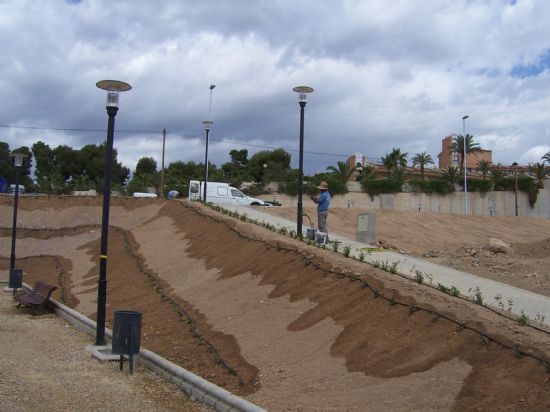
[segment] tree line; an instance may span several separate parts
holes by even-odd
[[[458,154],[459,167],[450,166],[435,179],[425,180],[425,167],[435,164],[432,158],[426,151],[412,156],[412,167],[418,166],[420,170],[420,180],[407,174],[408,154],[396,148],[381,158],[380,163],[386,171],[382,175],[379,169],[371,165],[359,166],[343,161],[327,167],[326,172],[304,177],[304,193],[314,193],[320,181],[327,181],[333,194],[346,193],[348,180],[358,180],[365,191],[371,195],[401,191],[406,182],[415,190],[445,194],[455,190],[455,186],[462,184],[464,175],[463,164],[464,156],[482,150],[471,135],[456,136],[450,151]],[[30,147],[22,146],[12,151],[26,155],[21,172],[21,183],[27,191],[51,194],[68,194],[75,190],[95,190],[100,194],[103,190],[104,166],[106,150],[105,143],[85,145],[78,150],[62,144],[54,148],[39,140]],[[209,180],[226,182],[238,188],[244,182],[254,182],[245,191],[253,195],[264,193],[266,185],[272,182],[278,182],[277,191],[294,196],[297,192],[298,170],[290,167],[291,155],[282,148],[259,151],[249,158],[248,149],[230,150],[228,161],[219,167],[208,162]],[[204,176],[204,163],[174,161],[164,169],[164,186],[161,187],[161,172],[154,158],[145,156],[139,159],[133,173],[117,159],[117,150],[113,148],[112,189],[123,194],[152,190],[158,193],[176,190],[185,196],[189,180],[202,180]],[[470,179],[469,190],[511,190],[509,178],[498,166],[482,160],[476,165],[482,179]],[[8,143],[0,141],[0,174],[10,182],[15,182],[15,169],[10,158],[10,149]],[[535,181],[536,188],[542,187],[542,180],[549,173],[546,163],[550,163],[550,151],[542,157],[543,162],[530,165]],[[522,176],[518,178],[520,190],[532,191],[533,179]],[[33,162],[35,179],[30,178]]]

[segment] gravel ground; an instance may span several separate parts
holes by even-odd
[[[130,376],[126,363],[124,371],[120,372],[118,362],[101,363],[92,358],[84,349],[86,345],[93,343],[93,338],[77,331],[61,319],[45,311],[39,311],[34,315],[30,309],[17,308],[9,293],[0,292],[0,389],[0,410],[13,412],[35,410],[48,411],[211,411],[211,409],[192,401],[174,385],[161,379],[153,373],[139,365],[134,365],[134,374]]]

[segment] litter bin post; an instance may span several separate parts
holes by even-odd
[[[367,213],[358,215],[357,220],[357,227],[356,240],[361,243],[372,244],[376,242],[376,214],[372,213]]]
[[[118,310],[114,312],[113,319],[112,348],[112,354],[120,354],[120,368],[122,371],[124,355],[129,355],[130,365],[130,373],[133,373],[133,355],[140,352],[141,331],[142,313],[137,311],[123,310]]]

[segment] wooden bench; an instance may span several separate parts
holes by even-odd
[[[15,295],[14,298],[18,303],[17,307],[24,306],[28,306],[36,308],[42,306],[47,302],[51,295],[53,291],[57,289],[57,287],[46,283],[41,281],[37,281],[34,287],[31,291],[26,293],[22,295]]]

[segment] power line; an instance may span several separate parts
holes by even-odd
[[[61,131],[84,132],[99,132],[106,133],[106,129],[94,129],[72,128],[56,128],[50,127],[24,126],[18,126],[12,125],[0,124],[0,127],[6,128],[23,129],[38,130]],[[116,133],[128,133],[143,134],[147,134],[158,133],[158,131],[145,131],[123,130],[119,130],[117,129]]]
[[[79,132],[85,132],[106,133],[106,129],[95,129],[73,128],[64,128],[29,126],[20,126],[4,124],[0,124],[0,127],[7,128],[35,130],[60,131]],[[300,152],[296,149],[290,149],[279,146],[279,147],[249,143],[231,140],[223,138],[211,138],[211,140],[239,145],[273,150],[281,148],[289,152]],[[340,154],[324,152],[304,151],[306,154],[323,156],[347,158],[350,157],[350,154]],[[117,129],[117,133],[138,134],[156,134],[161,132],[158,130],[153,131],[137,130],[131,130]],[[188,135],[188,137],[200,139],[200,137],[195,135]]]

